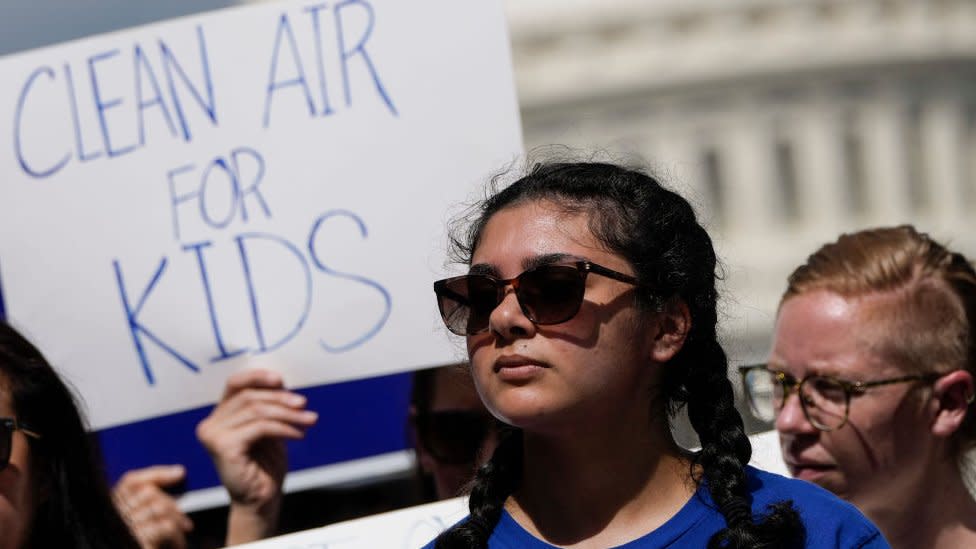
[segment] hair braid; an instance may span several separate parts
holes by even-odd
[[[739,548],[746,549],[802,546],[806,532],[791,501],[780,502],[770,507],[765,515],[754,521],[746,484],[745,467],[751,456],[751,446],[745,434],[741,417],[734,407],[733,390],[725,371],[712,367],[693,367],[688,369],[686,387],[690,395],[688,406],[689,419],[699,436],[703,448],[695,455],[695,462],[701,466],[702,475],[713,500],[726,520],[727,527],[714,535],[709,544],[710,548]],[[702,354],[712,355],[711,360],[695,361],[701,364],[715,364],[720,357],[722,365],[726,362],[724,350],[715,340]]]
[[[487,548],[489,538],[502,513],[504,502],[521,482],[523,449],[522,431],[517,429],[506,429],[501,435],[501,439],[490,460],[479,468],[470,491],[469,502],[469,518],[455,525],[437,537],[435,549],[478,549]]]
[[[749,498],[745,468],[751,457],[751,445],[745,433],[741,416],[734,405],[734,391],[728,376],[728,360],[716,334],[717,319],[716,258],[710,237],[698,222],[691,206],[675,193],[662,188],[653,199],[657,207],[671,213],[667,216],[643,216],[649,220],[648,233],[673,236],[660,240],[651,256],[660,258],[655,268],[662,297],[681,300],[688,306],[692,319],[692,326],[682,349],[672,360],[676,368],[669,368],[662,390],[670,399],[670,411],[686,403],[690,421],[700,440],[702,449],[695,455],[694,464],[701,467],[701,475],[717,507],[726,520],[727,527],[714,535],[708,546],[715,548],[740,548],[789,547],[803,544],[805,529],[791,502],[780,502],[770,508],[769,514],[755,521]]]

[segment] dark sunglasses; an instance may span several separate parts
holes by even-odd
[[[583,301],[586,277],[590,272],[630,284],[637,285],[637,278],[587,261],[578,261],[571,263],[549,264],[529,269],[511,279],[502,279],[482,274],[471,274],[440,280],[434,283],[434,289],[442,319],[450,331],[458,335],[473,335],[488,330],[490,314],[504,299],[507,286],[512,286],[521,309],[527,318],[535,324],[542,325],[558,324],[569,320],[577,314]]]
[[[419,444],[440,463],[451,465],[472,464],[476,461],[478,454],[488,435],[495,428],[496,420],[486,413],[470,411],[442,411],[419,414],[413,417]]]
[[[40,439],[41,435],[32,430],[29,426],[12,418],[0,418],[0,470],[3,470],[9,464],[12,448],[13,433],[18,430],[30,437],[36,439]]]

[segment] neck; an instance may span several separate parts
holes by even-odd
[[[945,461],[932,473],[926,474],[923,482],[916,483],[915,489],[899,497],[897,502],[875,509],[865,509],[865,513],[879,528],[893,549],[910,549],[922,547],[937,549],[952,549],[962,547],[976,547],[976,503],[963,482],[958,466],[953,462]]]
[[[507,507],[515,519],[531,533],[556,545],[567,546],[589,545],[606,547],[620,545],[656,528],[673,516],[689,499],[696,488],[690,477],[690,464],[684,453],[675,443],[664,420],[652,422],[646,421],[616,422],[612,429],[580,429],[568,436],[544,435],[525,433],[522,485],[508,502]]]

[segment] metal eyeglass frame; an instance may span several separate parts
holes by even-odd
[[[740,367],[739,371],[743,382],[743,388],[752,410],[758,409],[746,382],[746,377],[750,371],[763,370],[774,377],[774,382],[779,384],[783,390],[782,404],[777,408],[774,403],[775,416],[779,413],[792,393],[796,392],[805,417],[817,429],[824,432],[829,432],[842,428],[848,421],[852,395],[857,395],[865,393],[867,389],[875,387],[893,384],[920,381],[930,383],[950,372],[911,375],[872,381],[848,381],[831,376],[816,374],[811,374],[798,381],[795,377],[784,372],[769,370],[766,364],[759,364]],[[825,379],[835,383],[843,389],[845,398],[843,419],[836,427],[826,427],[813,419],[807,408],[809,402],[802,397],[801,387],[810,379]],[[970,403],[974,400],[972,396],[966,400]]]

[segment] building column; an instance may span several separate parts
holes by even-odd
[[[762,240],[778,233],[781,225],[777,212],[779,207],[777,203],[778,191],[775,185],[773,163],[773,142],[763,114],[751,107],[738,114],[716,143],[722,154],[722,163],[726,174],[728,235],[734,238],[749,238]]]
[[[864,144],[868,216],[873,223],[886,225],[903,222],[911,216],[911,206],[909,202],[909,175],[905,154],[904,106],[893,96],[886,93],[867,98],[862,110],[863,115],[860,122]]]
[[[803,227],[810,232],[836,232],[844,226],[850,207],[846,202],[842,188],[847,182],[843,164],[840,121],[836,109],[827,101],[814,101],[799,108],[795,122],[795,132],[796,162]]]
[[[921,125],[925,182],[929,189],[931,199],[930,224],[948,226],[958,225],[969,213],[964,204],[966,197],[963,178],[965,127],[965,110],[958,98],[939,94],[934,96],[923,106]]]

